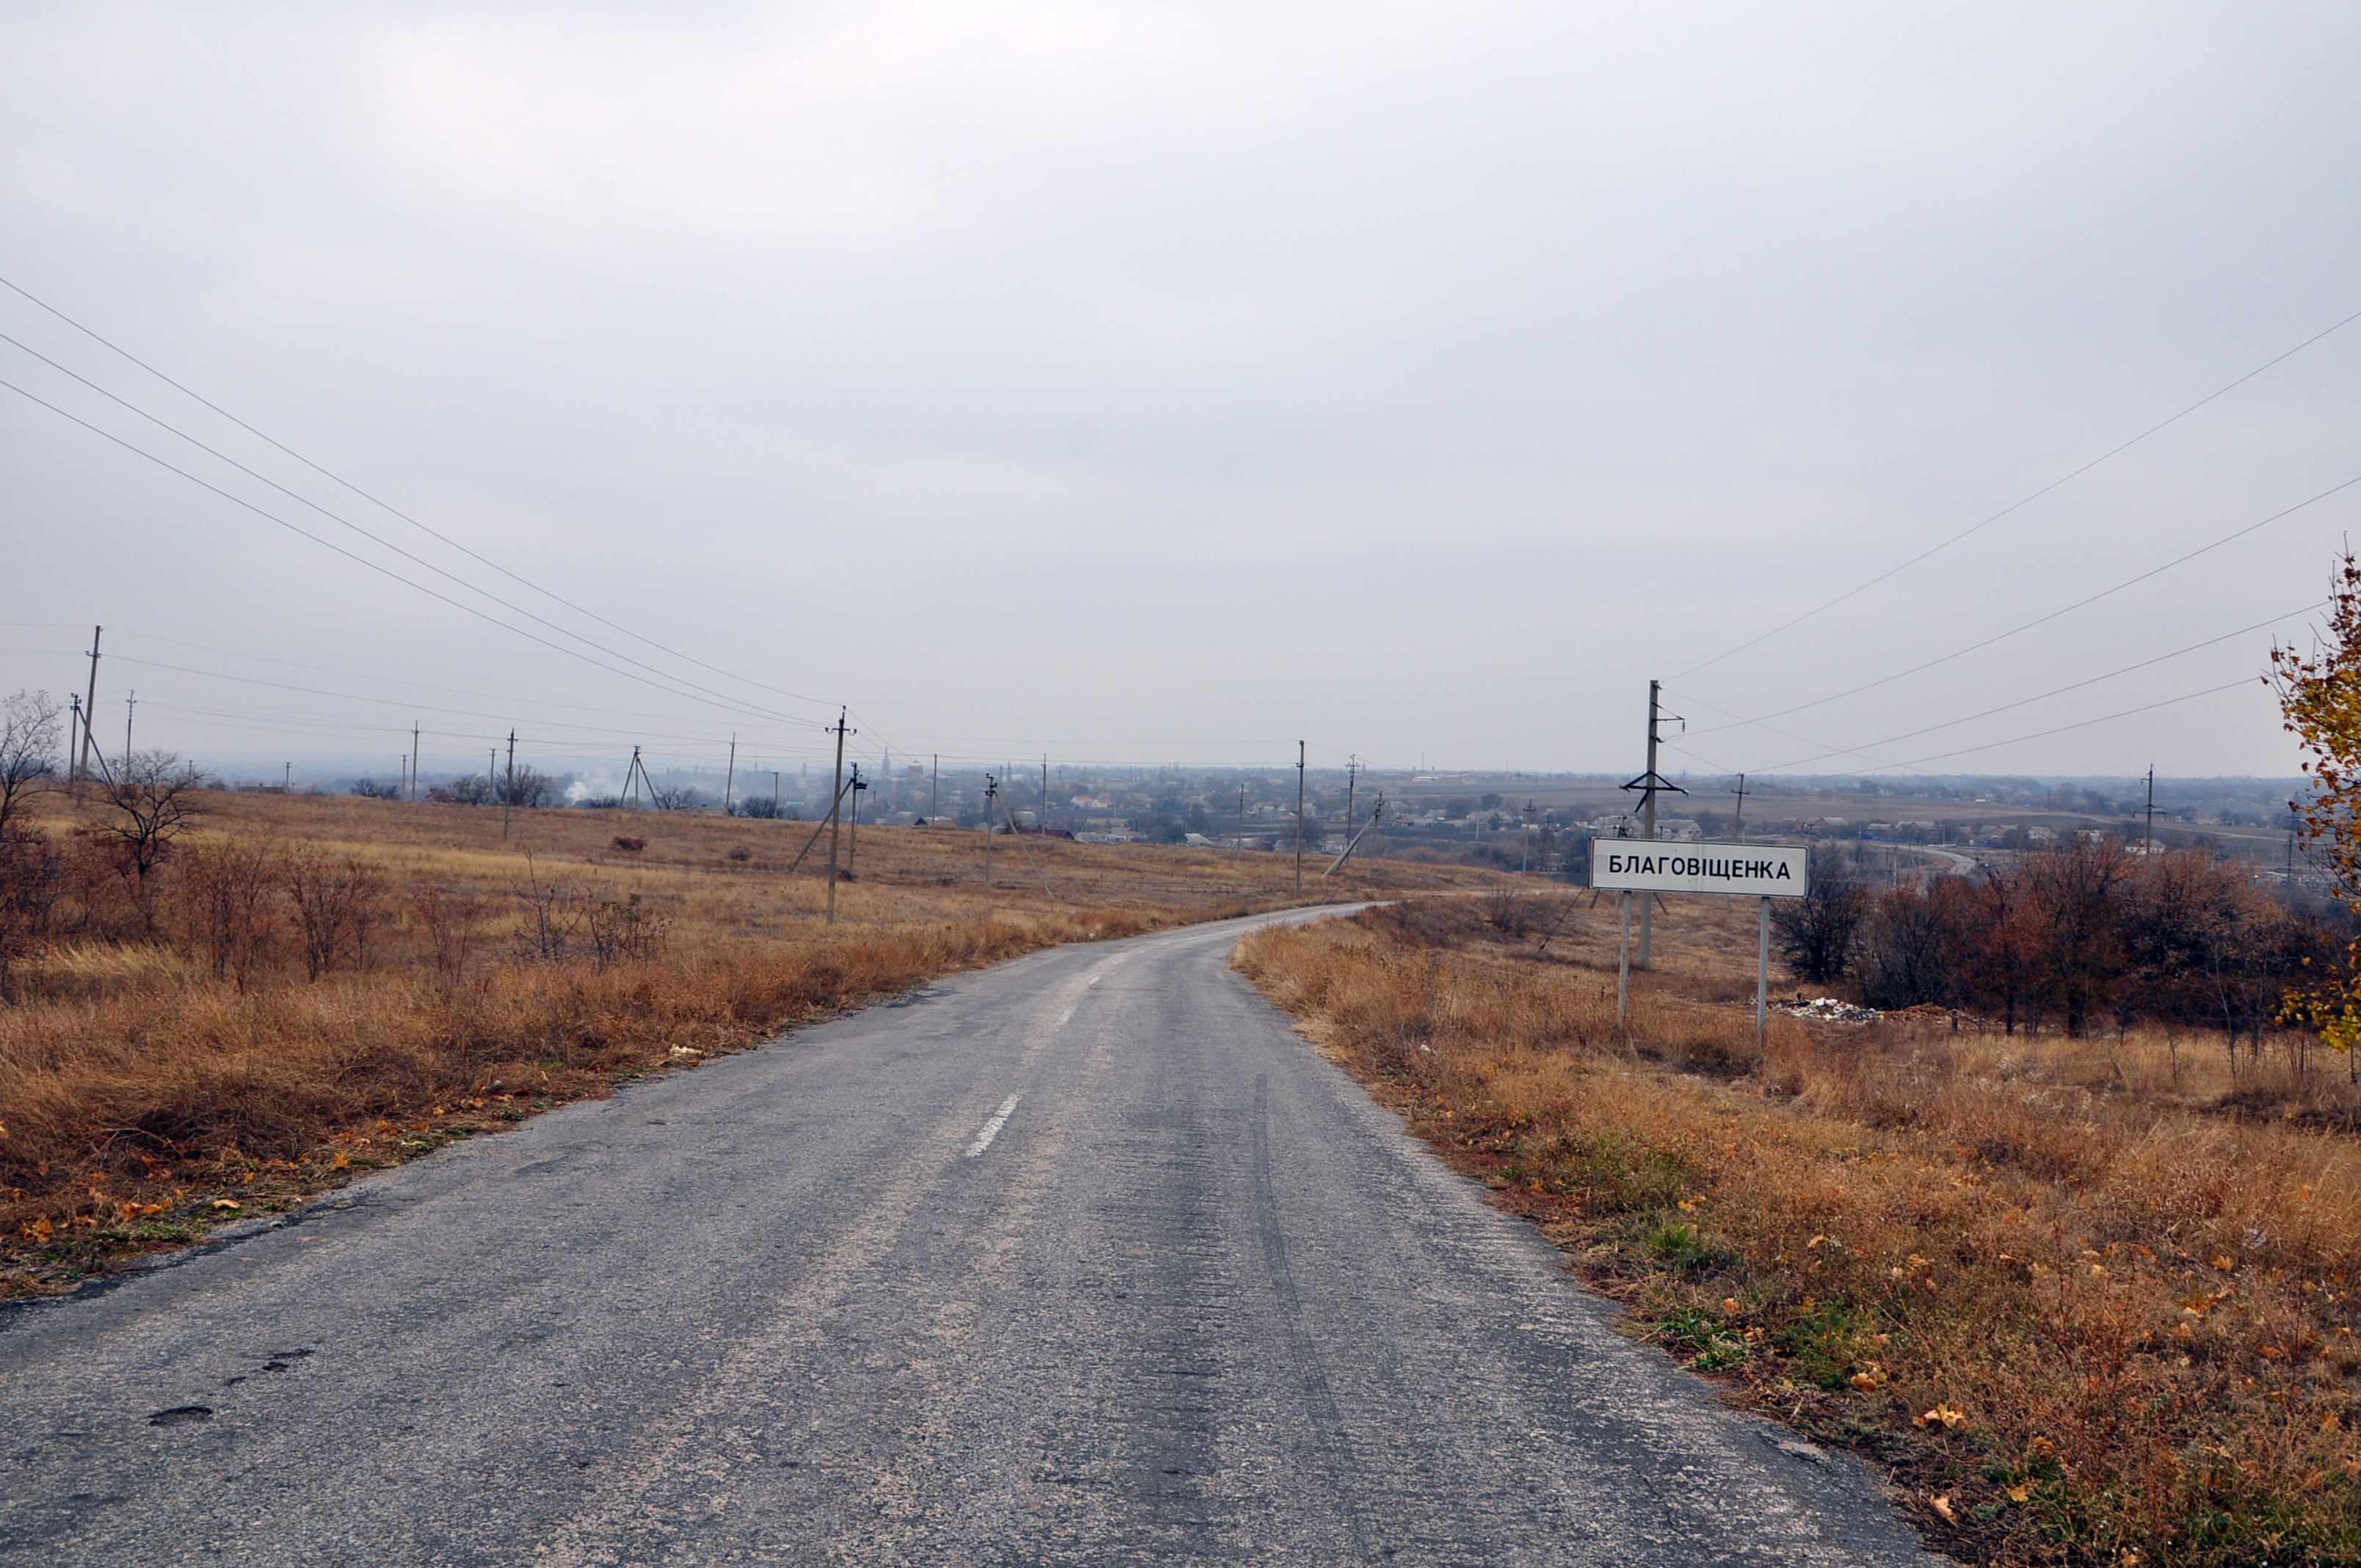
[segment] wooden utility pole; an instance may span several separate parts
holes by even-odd
[[[75,780],[74,797],[77,804],[81,804],[82,785],[90,774],[90,762],[93,746],[92,731],[95,715],[95,689],[102,627],[94,625],[93,646],[89,655],[90,664],[88,694],[83,706],[82,749]]]
[[[502,840],[506,840],[509,835],[511,817],[515,791],[515,761],[516,733],[512,728],[508,742],[508,759],[505,786],[502,793]]]
[[[1302,890],[1302,870],[1305,841],[1305,769],[1306,762],[1305,742],[1299,740],[1299,787],[1297,835],[1294,878],[1296,894],[1300,895]]]
[[[725,781],[724,817],[730,815],[730,806],[734,783],[734,760],[736,746],[736,739],[733,732],[730,743],[730,758]]]
[[[850,731],[846,722],[847,714],[840,708],[840,722],[834,729],[837,737],[835,768],[829,828],[829,851],[826,921],[832,925],[836,916],[839,834],[841,817],[841,799],[843,793],[843,758],[845,740]]]

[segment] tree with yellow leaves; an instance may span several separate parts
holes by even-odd
[[[2310,653],[2274,644],[2268,680],[2279,699],[2286,730],[2295,735],[2307,755],[2301,766],[2312,784],[2303,799],[2289,802],[2314,862],[2332,872],[2334,896],[2349,909],[2361,913],[2361,564],[2347,547],[2332,578],[2327,630]],[[2288,993],[2281,1016],[2314,1029],[2324,1043],[2349,1053],[2361,1042],[2361,937],[2349,945],[2339,973]]]

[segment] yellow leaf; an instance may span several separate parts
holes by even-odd
[[[1956,1516],[1951,1507],[1948,1496],[1931,1497],[1931,1506],[1947,1522],[1957,1523]]]
[[[2007,1488],[2007,1495],[2012,1502],[2021,1505],[2030,1500],[2032,1490],[2030,1484],[2021,1484]]]
[[[1721,1310],[1728,1315],[1738,1315],[1743,1312],[1744,1309],[1741,1303],[1734,1297],[1725,1299],[1721,1305]]]
[[[213,1201],[211,1206],[216,1210],[238,1211],[242,1205],[236,1201],[225,1198],[219,1198]]]
[[[2226,1273],[2234,1271],[2236,1266],[2234,1259],[2224,1255],[2217,1255],[2212,1258],[2212,1266],[2215,1270]]]

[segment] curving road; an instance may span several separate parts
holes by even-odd
[[[1441,1166],[1224,967],[1235,923],[1039,954],[448,1150],[100,1293],[0,1315],[0,1561],[11,1563],[1852,1563],[1926,1561],[1859,1470],[1790,1436],[1719,1409],[1707,1388],[1617,1335],[1538,1238]]]

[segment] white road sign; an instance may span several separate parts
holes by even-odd
[[[1591,843],[1589,884],[1597,889],[1708,894],[1777,897],[1802,897],[1808,889],[1808,851],[1806,848],[1704,842],[1682,843],[1601,838]]]

